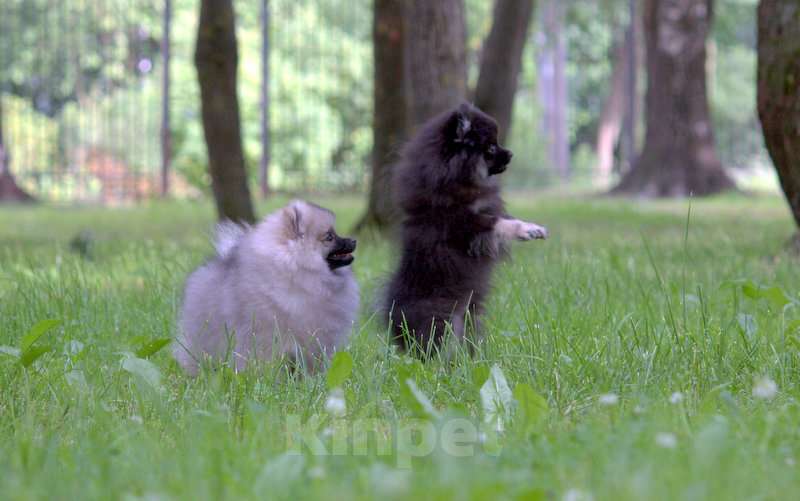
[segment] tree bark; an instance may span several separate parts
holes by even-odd
[[[402,141],[411,135],[416,127],[431,117],[460,103],[466,97],[466,31],[463,0],[374,0],[374,55],[375,59],[374,106],[374,141],[372,173],[368,209],[357,226],[358,231],[368,228],[383,230],[391,227],[396,213],[391,194],[391,169]]]
[[[466,31],[463,0],[407,0],[406,70],[408,89],[408,114],[411,126],[416,127],[435,115],[455,106],[464,100],[466,96],[467,69],[466,60]]]
[[[497,0],[494,7],[492,27],[482,49],[479,74],[474,96],[474,101],[476,106],[496,119],[499,127],[499,141],[504,143],[511,125],[514,99],[517,88],[518,76],[521,68],[523,52],[534,7],[534,0]]]
[[[757,53],[758,57],[757,78],[758,111],[767,149],[777,171],[780,183],[789,205],[796,224],[800,227],[800,0],[761,0],[758,7],[758,40]],[[794,238],[795,245],[800,244],[800,232]]]
[[[692,195],[707,195],[735,188],[733,181],[725,172],[716,153],[713,130],[709,113],[706,82],[706,42],[713,16],[713,0],[647,0],[644,4],[643,20],[647,55],[646,129],[645,144],[641,154],[613,192],[648,197],[676,197]]]
[[[202,120],[209,160],[209,169],[219,218],[245,222],[254,222],[255,218],[248,183],[241,138],[240,119],[237,91],[237,71],[238,57],[234,10],[231,0],[201,0],[195,58],[201,95]]]
[[[2,96],[0,93],[0,202],[30,202],[35,201],[33,197],[18,186],[11,172],[11,156],[8,149],[3,132],[3,117]]]
[[[391,183],[392,165],[397,161],[397,153],[409,127],[406,110],[407,105],[404,69],[405,33],[405,0],[374,0],[373,25],[374,86],[373,127],[373,144],[370,185],[367,210],[355,228],[359,231],[370,228],[382,231],[392,226],[396,213],[391,194]]]

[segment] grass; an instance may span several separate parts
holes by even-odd
[[[705,201],[652,203],[596,199],[518,198],[511,198],[512,213],[549,226],[553,238],[544,243],[514,244],[512,259],[499,268],[485,322],[488,343],[472,358],[457,356],[452,364],[412,362],[387,346],[384,326],[369,311],[379,285],[391,267],[393,251],[387,242],[361,241],[355,267],[362,289],[363,314],[347,351],[329,374],[295,378],[277,361],[238,375],[223,369],[185,378],[165,348],[147,357],[144,344],[172,336],[184,276],[211,252],[207,237],[213,216],[210,204],[173,203],[118,210],[46,207],[0,209],[0,346],[0,397],[0,490],[4,499],[434,498],[439,499],[780,499],[800,490],[800,442],[798,308],[799,263],[781,249],[793,229],[783,201],[777,198],[722,198]],[[287,454],[300,443],[291,418],[303,423],[313,415],[319,416],[319,444],[344,455]],[[355,222],[361,202],[321,197],[317,201],[338,211],[340,234]],[[59,322],[28,347],[27,368],[14,353],[32,327],[45,318]],[[92,231],[89,259],[70,250],[69,241],[82,230]],[[446,437],[455,422],[481,431]],[[367,448],[353,426],[366,426],[371,433]],[[377,436],[391,449],[382,455]],[[426,453],[431,433],[438,442]],[[499,420],[504,431],[492,433]]]

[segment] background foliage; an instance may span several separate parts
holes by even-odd
[[[16,174],[25,185],[53,196],[71,175],[91,191],[91,173],[81,177],[81,152],[98,148],[125,163],[133,173],[156,176],[159,160],[161,2],[150,0],[110,0],[74,3],[57,0],[6,0],[0,16],[0,87],[6,97],[4,122],[10,130]],[[371,147],[372,79],[371,2],[367,0],[271,0],[271,185],[284,190],[350,190],[364,188]],[[755,110],[755,0],[726,0],[718,4],[709,65],[712,110],[720,156],[727,167],[743,172],[764,165],[766,159]],[[601,2],[570,1],[566,20],[569,139],[575,180],[588,179],[594,164],[594,137],[612,74],[611,50],[627,25],[627,1],[605,0]],[[198,8],[194,0],[174,0],[172,94],[175,168],[186,180],[204,190],[208,185],[193,52]],[[509,183],[516,187],[543,186],[557,181],[547,160],[545,140],[541,133],[535,58],[542,23],[535,21],[527,44],[509,143],[516,156]],[[254,182],[261,153],[259,130],[260,43],[259,2],[237,2],[240,67],[239,91],[247,165]],[[466,0],[470,82],[476,82],[481,43],[491,24],[491,2]]]

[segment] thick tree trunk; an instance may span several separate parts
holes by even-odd
[[[758,110],[766,145],[775,167],[796,224],[800,227],[800,0],[761,0],[758,9]],[[795,245],[800,249],[800,232],[794,238]]]
[[[219,218],[252,223],[255,219],[248,183],[241,138],[239,107],[237,93],[237,71],[238,57],[234,10],[231,0],[201,0],[195,59],[201,94],[202,119],[209,160],[209,167]]]
[[[713,12],[713,0],[647,0],[644,4],[643,20],[647,54],[646,133],[644,149],[631,168],[613,192],[649,197],[676,197],[692,195],[707,195],[734,188],[733,180],[726,174],[716,153],[713,130],[709,113],[706,83],[706,39],[710,29]]]
[[[496,0],[493,16],[493,23],[489,34],[483,45],[479,74],[474,96],[475,105],[496,119],[499,126],[499,138],[501,143],[505,141],[511,124],[514,98],[517,88],[518,75],[521,68],[522,56],[534,7],[534,0]]]
[[[407,5],[406,69],[407,73],[408,111],[411,126],[416,127],[433,116],[460,103],[466,96],[467,67],[466,62],[466,31],[463,0],[408,0]]]
[[[463,0],[375,0],[374,24],[375,90],[373,166],[368,208],[358,225],[359,231],[368,228],[387,229],[394,220],[395,211],[391,194],[391,169],[401,142],[413,133],[414,128],[433,116],[460,103],[466,96],[466,33]]]
[[[627,36],[623,43],[618,43],[614,49],[613,54],[612,78],[609,92],[599,119],[596,140],[596,149],[597,161],[595,177],[598,184],[607,186],[610,182],[614,164],[614,151],[622,129],[623,120],[626,110],[626,80],[629,70],[628,43]]]
[[[33,202],[34,198],[18,186],[11,172],[10,166],[11,162],[11,157],[3,133],[3,119],[2,96],[0,94],[0,202]]]
[[[373,228],[381,231],[391,226],[396,213],[391,194],[391,180],[392,166],[397,159],[397,153],[408,129],[406,91],[404,71],[405,31],[405,0],[374,0],[373,25],[374,80],[373,143],[371,177],[367,211],[356,226],[358,231]]]
[[[548,143],[548,158],[557,175],[564,180],[568,179],[570,172],[570,157],[568,135],[567,112],[568,101],[566,75],[566,66],[567,52],[563,29],[565,7],[560,0],[548,0],[543,6],[542,18],[544,38],[538,55],[539,79],[538,85],[541,105],[543,110],[542,129]]]
[[[12,202],[16,203],[23,202],[31,202],[35,201],[34,197],[29,194],[21,188],[20,188],[10,171],[6,170],[1,172],[0,173],[0,203]],[[0,145],[0,171],[4,161],[7,161],[7,156],[3,158],[5,151],[2,145]]]

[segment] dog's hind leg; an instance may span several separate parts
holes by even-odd
[[[395,317],[399,314],[399,318],[394,319],[392,323],[392,333],[393,341],[399,345],[403,350],[423,359],[427,358],[441,346],[444,336],[451,329],[447,322],[440,316],[433,316],[418,306],[406,305],[404,309],[399,311],[397,307],[393,310]]]

